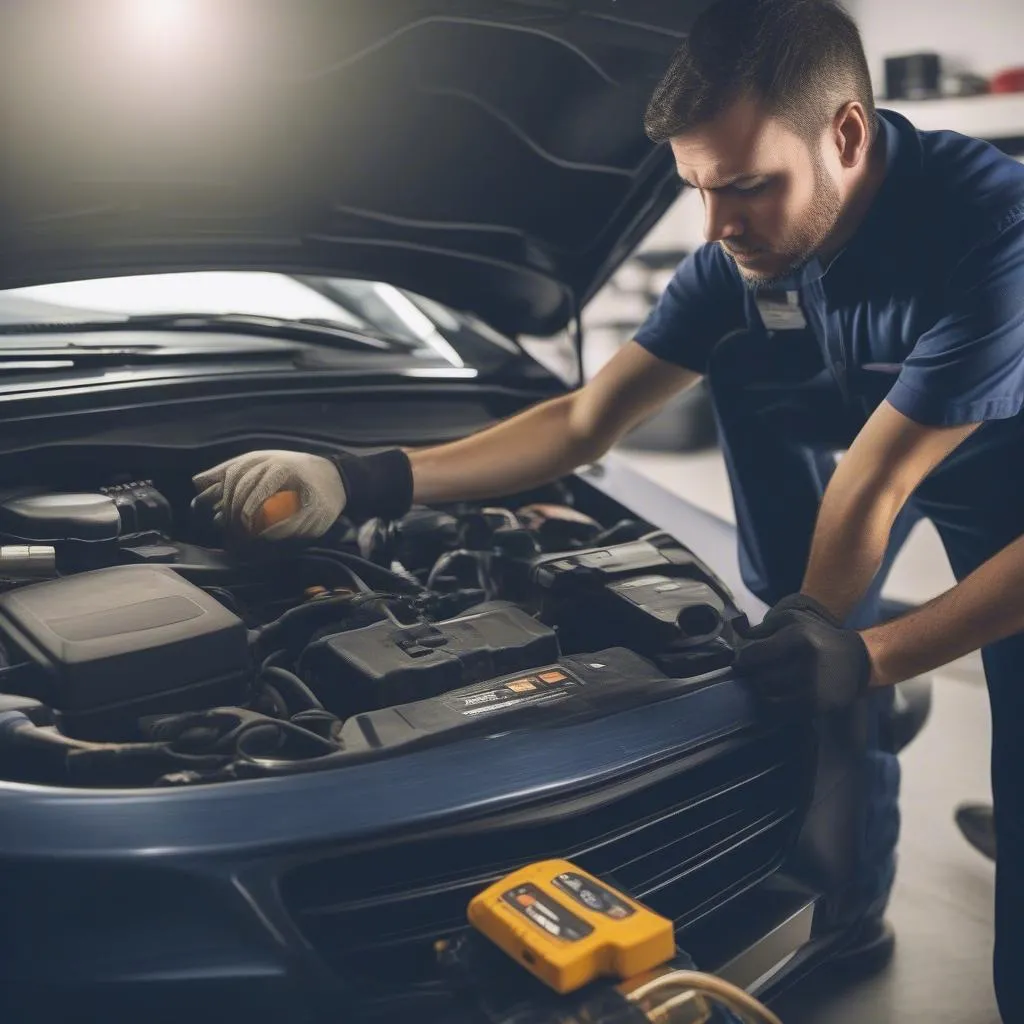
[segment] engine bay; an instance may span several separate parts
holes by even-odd
[[[707,566],[673,537],[629,515],[594,515],[566,483],[500,502],[414,508],[400,520],[352,523],[343,518],[314,545],[227,538],[200,504],[185,505],[158,481],[119,480],[77,492],[25,487],[0,492],[0,779],[50,785],[102,788],[184,786],[337,767],[467,733],[541,726],[665,695],[731,663],[731,623],[740,616],[728,591]]]

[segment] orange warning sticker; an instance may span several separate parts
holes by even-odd
[[[537,688],[535,684],[526,679],[520,679],[507,684],[508,688],[514,692],[526,692],[536,690]]]
[[[544,682],[550,684],[563,681],[567,678],[565,674],[559,671],[550,671],[548,672],[540,673],[539,678]]]

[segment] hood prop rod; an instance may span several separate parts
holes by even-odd
[[[582,387],[585,382],[583,353],[584,339],[584,334],[582,322],[582,310],[576,291],[570,290],[570,301],[572,305],[573,344],[576,360],[576,387]]]

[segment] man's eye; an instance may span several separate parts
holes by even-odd
[[[748,196],[756,194],[764,190],[768,184],[767,180],[750,185],[733,185],[732,188],[736,193]]]

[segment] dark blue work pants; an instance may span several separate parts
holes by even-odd
[[[824,365],[816,341],[805,332],[738,332],[723,339],[713,351],[706,371],[736,509],[741,572],[748,589],[770,604],[801,588],[820,500],[835,465],[835,451],[847,448],[891,382],[864,374],[843,392]],[[1024,452],[994,450],[971,455],[971,441],[925,480],[896,520],[884,562],[870,589],[848,622],[860,628],[879,619],[879,595],[893,561],[917,519],[930,518],[940,535],[956,578],[961,579],[1024,531]],[[1001,1010],[1006,1021],[1024,1021],[1024,767],[1024,633],[995,644],[982,652],[992,711],[992,773],[998,849],[996,896],[995,984]],[[865,760],[866,814],[863,824],[858,903],[866,916],[883,913],[895,874],[895,851],[899,830],[899,762],[882,742],[881,721],[891,707],[891,689],[872,692],[873,741]],[[1005,424],[986,424],[978,431],[1002,430]]]

